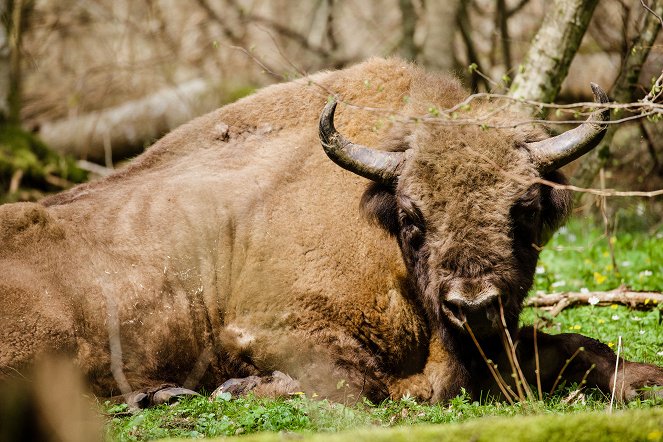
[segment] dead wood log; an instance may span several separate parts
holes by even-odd
[[[243,95],[240,91],[250,91],[245,87],[201,79],[196,79],[171,88],[165,89],[138,100],[131,101],[112,108],[42,124],[39,130],[39,136],[54,150],[61,153],[111,166],[113,160],[129,157],[141,152],[143,147],[183,123],[212,110],[229,101],[235,96]]]
[[[663,293],[657,292],[647,292],[631,291],[623,287],[609,291],[587,292],[566,292],[538,295],[527,299],[525,303],[526,307],[537,307],[549,311],[552,316],[556,316],[566,307],[577,305],[606,305],[619,304],[627,306],[634,309],[652,309],[663,305]]]

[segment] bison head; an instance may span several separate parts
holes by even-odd
[[[476,125],[451,126],[432,121],[415,124],[395,137],[392,150],[377,149],[355,144],[336,131],[333,121],[336,103],[332,102],[325,107],[320,119],[320,138],[327,155],[340,166],[372,181],[362,199],[362,210],[397,238],[411,280],[431,320],[448,325],[444,328],[463,333],[469,328],[476,336],[488,337],[505,324],[509,328],[515,327],[523,300],[531,286],[540,247],[569,213],[570,197],[569,191],[541,184],[537,177],[563,184],[564,179],[557,169],[586,153],[596,146],[604,134],[608,111],[595,111],[585,123],[551,139],[539,130],[517,128],[484,130]],[[607,96],[598,86],[592,85],[596,101],[607,102]]]

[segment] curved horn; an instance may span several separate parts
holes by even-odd
[[[598,145],[606,131],[607,125],[601,123],[610,119],[610,111],[606,108],[592,113],[586,122],[557,136],[537,142],[527,143],[539,170],[544,174],[558,169],[585,154]],[[591,83],[595,103],[605,103],[609,101],[606,93],[595,83]]]
[[[363,177],[384,184],[392,184],[398,177],[405,156],[403,152],[387,152],[352,143],[337,131],[334,126],[334,115],[337,103],[333,101],[327,104],[323,110],[319,122],[319,136],[325,152],[331,160],[341,167]]]

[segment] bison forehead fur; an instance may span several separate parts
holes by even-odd
[[[526,143],[547,137],[543,132],[519,129],[482,130],[472,125],[453,127],[390,118],[371,109],[387,109],[401,116],[422,116],[430,107],[445,108],[461,102],[467,94],[455,79],[429,73],[399,60],[374,59],[353,67],[270,87],[182,126],[156,143],[128,167],[107,178],[71,189],[35,204],[6,205],[0,208],[0,374],[5,377],[30,365],[46,352],[69,354],[86,375],[97,394],[109,395],[142,389],[151,391],[165,383],[213,389],[229,378],[245,378],[269,394],[294,388],[333,397],[351,392],[377,399],[409,393],[430,401],[448,399],[464,387],[476,393],[491,388],[486,369],[462,333],[447,322],[449,314],[459,313],[443,303],[457,291],[472,299],[490,284],[504,293],[506,313],[512,327],[531,281],[537,253],[535,248],[568,212],[568,194],[527,182],[536,175]],[[339,106],[338,129],[353,141],[389,151],[408,150],[409,158],[396,185],[374,184],[335,165],[323,154],[318,137],[318,118],[330,91],[355,106]],[[577,357],[567,373],[585,373],[590,364],[600,365],[586,381],[608,386],[615,355],[595,341],[548,337],[538,347],[553,369],[583,344],[588,357]],[[659,384],[659,369],[635,363],[625,382],[635,388],[642,379]],[[481,338],[488,356],[508,367],[489,332]],[[477,104],[469,114],[477,116],[491,107]],[[335,388],[341,378],[351,390]],[[546,178],[559,181],[563,178],[552,171]],[[526,329],[518,339],[530,339]],[[524,344],[517,350],[527,358]]]

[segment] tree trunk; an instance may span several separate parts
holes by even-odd
[[[229,89],[227,85],[200,79],[196,79],[169,89],[163,90],[141,99],[125,103],[114,108],[43,124],[39,131],[40,137],[56,152],[101,163],[111,168],[113,160],[125,158],[140,153],[148,142],[154,140],[183,123],[218,107],[229,100],[250,92],[248,87]]]
[[[426,65],[432,68],[444,71],[449,71],[453,69],[455,60],[454,55],[454,34],[457,22],[457,14],[460,4],[460,0],[426,0],[424,4],[427,23],[427,34],[423,46],[423,60]]]
[[[9,105],[10,85],[10,47],[9,42],[10,24],[9,17],[11,9],[6,1],[0,1],[0,124],[4,124],[9,118],[10,109]]]
[[[518,69],[518,73],[511,86],[509,94],[513,97],[544,102],[550,102],[555,99],[568,72],[569,66],[580,44],[598,0],[554,0],[544,17],[542,24],[530,47],[524,62]]]
[[[418,53],[418,49],[415,43],[414,38],[417,21],[417,15],[412,0],[399,0],[399,6],[401,14],[401,22],[402,34],[399,53],[402,58],[409,60],[416,60]]]

